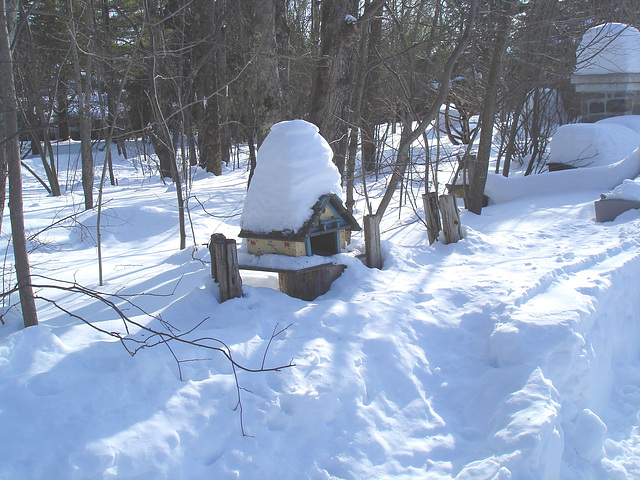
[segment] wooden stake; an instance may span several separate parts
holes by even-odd
[[[438,196],[436,192],[428,192],[422,196],[425,213],[425,217],[427,225],[427,231],[430,245],[432,244],[437,240],[440,230],[442,229],[440,215],[438,207]]]
[[[211,262],[211,275],[214,279],[215,282],[218,282],[218,277],[216,269],[216,261],[215,244],[221,242],[225,241],[224,235],[220,234],[212,234],[210,238],[209,247]]]
[[[209,244],[209,248],[211,255],[211,268],[212,276],[219,286],[221,303],[231,298],[242,297],[242,281],[239,272],[237,256],[236,240],[230,239],[226,239],[224,235],[220,234],[213,234]]]
[[[380,236],[380,218],[375,215],[366,215],[363,220],[364,220],[365,249],[366,251],[366,265],[370,268],[376,268],[381,269],[383,265]]]
[[[228,277],[228,286],[229,298],[237,298],[242,296],[242,280],[239,271],[237,253],[236,240],[232,239],[228,239],[226,242],[226,253]]]
[[[461,224],[455,195],[448,194],[439,196],[440,207],[442,218],[444,241],[445,244],[454,243],[458,241],[463,237]]]

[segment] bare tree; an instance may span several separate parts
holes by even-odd
[[[399,143],[393,172],[386,190],[375,214],[378,219],[382,218],[398,186],[403,178],[409,163],[409,156],[411,145],[421,137],[439,113],[441,106],[445,103],[451,84],[451,79],[455,65],[464,52],[472,36],[476,15],[478,0],[471,0],[464,25],[463,30],[445,62],[438,80],[438,86],[436,94],[426,111],[419,120],[418,124],[414,128],[410,118],[405,119],[401,139]]]
[[[0,91],[0,106],[1,118],[0,122],[4,125],[4,137],[2,141],[8,165],[9,183],[9,203],[17,281],[24,323],[25,327],[37,325],[38,321],[35,300],[33,293],[29,260],[26,241],[24,217],[18,131],[17,104],[13,71],[13,63],[10,47],[8,25],[8,17],[15,15],[15,11],[7,11],[7,4],[6,0],[0,0],[0,83],[3,87]]]
[[[85,209],[93,209],[93,196],[94,166],[91,141],[92,117],[91,104],[92,88],[93,58],[91,54],[85,56],[84,69],[81,63],[80,48],[78,44],[79,37],[76,25],[80,20],[75,18],[73,0],[68,0],[68,12],[70,17],[69,26],[73,59],[75,71],[76,91],[78,103],[81,147],[82,183],[83,188]],[[90,31],[87,49],[93,50],[92,26],[95,20],[92,1],[88,1],[83,9],[85,18],[83,23]]]
[[[495,41],[486,86],[483,105],[480,115],[480,126],[481,130],[477,156],[477,160],[469,186],[469,192],[465,199],[468,210],[479,215],[483,207],[484,193],[488,170],[493,138],[493,130],[497,108],[497,104],[499,83],[502,77],[502,70],[503,58],[506,50],[513,19],[512,14],[517,0],[502,0],[501,9],[495,33]]]
[[[321,5],[321,45],[320,57],[315,66],[310,96],[309,120],[318,126],[320,133],[331,144],[334,154],[334,162],[342,174],[345,169],[345,153],[347,142],[348,121],[349,117],[347,111],[353,84],[353,65],[360,26],[357,22],[358,8],[358,0],[322,0]]]

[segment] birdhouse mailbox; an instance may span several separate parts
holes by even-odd
[[[275,124],[258,151],[257,165],[248,190],[241,220],[241,231],[239,236],[245,239],[248,253],[257,255],[266,254],[278,254],[292,256],[319,255],[334,255],[345,247],[347,230],[357,231],[361,229],[354,217],[344,206],[338,195],[341,190],[340,174],[332,161],[332,150],[324,138],[319,135],[317,127],[303,120],[294,120]]]
[[[354,217],[348,212],[337,195],[333,194],[325,194],[320,197],[311,209],[311,215],[301,228],[295,232],[290,230],[261,233],[243,229],[240,233],[240,237],[246,238],[248,253],[259,255],[268,253],[292,256],[317,255],[333,255],[339,253],[346,245],[346,230],[358,231],[361,229]]]

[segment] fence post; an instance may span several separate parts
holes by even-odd
[[[380,219],[375,215],[366,215],[363,220],[364,226],[365,245],[366,255],[366,263],[367,267],[381,269],[383,265],[380,235]]]
[[[237,298],[242,296],[242,280],[239,272],[239,268],[237,254],[236,240],[232,239],[228,239],[226,242],[226,252],[228,279],[228,290],[229,298]]]
[[[440,215],[438,207],[438,194],[435,192],[428,192],[422,196],[428,235],[429,244],[433,244],[437,240],[440,230],[442,229]]]
[[[242,297],[242,281],[239,272],[237,257],[236,241],[232,239],[226,239],[224,235],[220,234],[213,234],[210,239],[209,248],[211,255],[211,273],[215,282],[219,284],[220,298],[221,303],[231,298]]]
[[[463,237],[461,224],[455,195],[447,194],[449,195],[442,195],[439,197],[443,228],[444,242],[446,244],[458,242]]]

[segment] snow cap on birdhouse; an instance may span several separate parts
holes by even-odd
[[[314,253],[333,254],[344,248],[344,229],[361,230],[354,218],[344,207],[339,197],[341,193],[341,176],[332,160],[333,154],[328,142],[320,135],[316,126],[303,120],[293,120],[279,123],[273,126],[258,151],[256,167],[246,197],[242,215],[240,236],[246,238],[249,253],[279,253],[293,256],[310,255]]]

